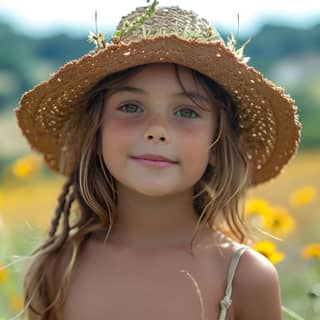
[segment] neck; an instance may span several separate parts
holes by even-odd
[[[109,241],[135,248],[176,247],[189,246],[195,229],[197,225],[198,216],[193,207],[192,194],[192,190],[188,190],[178,194],[156,197],[152,197],[140,194],[119,185],[117,189],[118,199],[118,206],[115,214],[116,218],[109,237]],[[208,229],[206,226],[199,226],[199,233]],[[197,237],[193,240],[196,242]]]

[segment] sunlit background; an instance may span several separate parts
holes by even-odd
[[[208,20],[219,30],[225,40],[232,31],[240,44],[251,37],[244,54],[251,58],[248,64],[260,70],[266,77],[283,86],[296,102],[300,119],[303,125],[301,146],[297,155],[277,179],[251,190],[246,205],[246,219],[254,225],[281,240],[261,235],[253,247],[275,264],[280,277],[283,305],[292,311],[284,310],[283,319],[320,319],[320,203],[319,199],[320,173],[320,1],[203,1],[163,1],[159,5],[177,5],[194,11]],[[47,78],[68,60],[78,58],[94,48],[87,40],[88,32],[96,30],[94,12],[98,12],[98,30],[105,32],[110,39],[119,19],[137,6],[147,5],[145,1],[113,1],[111,6],[107,1],[26,1],[0,1],[0,320],[7,319],[18,314],[22,307],[22,275],[24,263],[22,257],[28,255],[40,242],[43,236],[48,230],[62,184],[64,179],[50,172],[43,163],[39,155],[31,151],[17,126],[13,111],[18,105],[21,94]]]

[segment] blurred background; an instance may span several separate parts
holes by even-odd
[[[300,120],[303,126],[301,145],[298,153],[277,179],[260,186],[250,192],[246,207],[247,219],[281,240],[266,238],[256,243],[256,249],[269,258],[276,266],[280,274],[283,304],[308,319],[320,319],[320,234],[319,230],[320,220],[319,209],[320,165],[320,1],[238,1],[209,2],[205,1],[162,1],[159,5],[178,5],[186,9],[193,10],[211,22],[226,40],[231,31],[236,37],[240,46],[247,38],[252,38],[245,50],[245,55],[251,57],[248,64],[260,70],[267,78],[284,87],[296,102]],[[98,31],[104,31],[109,40],[120,17],[139,6],[147,4],[141,0],[106,2],[92,0],[87,3],[59,1],[0,1],[0,319],[9,319],[22,310],[22,274],[25,261],[20,259],[30,253],[37,246],[48,229],[64,179],[50,172],[36,153],[32,152],[17,126],[14,113],[22,94],[47,78],[67,61],[78,58],[94,48],[86,39],[90,31],[96,32],[94,12],[98,10]],[[284,319],[293,319],[289,315],[285,312]]]

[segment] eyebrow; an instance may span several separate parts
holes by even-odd
[[[197,92],[193,91],[185,91],[187,92],[181,91],[183,92],[178,92],[173,95],[175,96],[179,96],[184,97],[193,98],[197,100],[203,101],[209,104],[211,102],[209,98]],[[113,95],[117,93],[123,92],[127,92],[138,93],[146,95],[148,94],[148,92],[141,88],[130,86],[121,86],[123,87],[116,88],[114,89],[109,92],[109,96]]]

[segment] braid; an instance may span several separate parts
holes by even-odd
[[[68,180],[67,180],[63,186],[63,190],[58,199],[58,205],[55,211],[55,215],[51,223],[51,228],[49,232],[49,237],[52,238],[55,234],[57,230],[61,216],[64,210],[66,199],[67,196],[69,192],[70,188],[74,181],[73,180],[73,176],[71,175]]]
[[[54,249],[59,249],[64,243],[68,236],[70,228],[69,221],[70,211],[72,204],[76,198],[76,193],[73,191],[70,195],[69,199],[65,202],[65,205],[63,211],[62,210],[63,216],[63,228],[61,236],[58,240],[54,247],[56,248]]]

